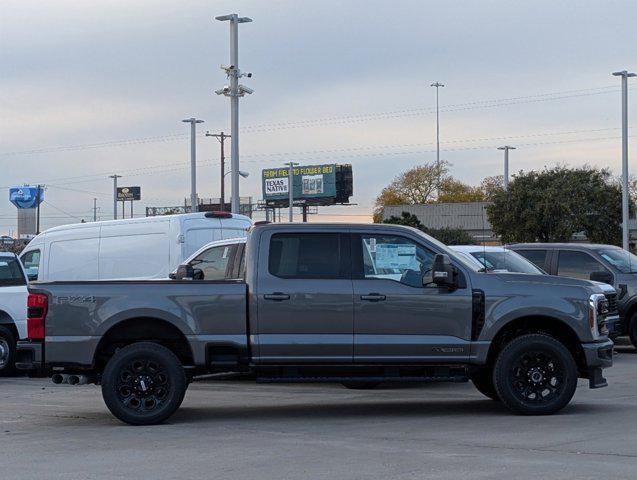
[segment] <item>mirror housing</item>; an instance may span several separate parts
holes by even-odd
[[[590,275],[590,280],[605,283],[612,285],[613,285],[614,281],[614,277],[613,277],[612,273],[611,273],[607,271],[597,271],[595,272],[591,272]]]
[[[181,280],[195,280],[195,269],[189,264],[182,264],[177,268],[175,272],[170,275],[170,279]]]
[[[456,288],[456,279],[455,270],[448,255],[444,254],[436,254],[432,266],[432,282],[439,287],[450,288]]]

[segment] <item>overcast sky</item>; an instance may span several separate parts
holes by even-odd
[[[637,1],[511,1],[337,0],[128,1],[5,0],[0,4],[0,196],[0,234],[16,228],[16,209],[9,203],[7,186],[41,182],[48,185],[42,214],[44,227],[92,218],[91,208],[95,196],[104,219],[112,214],[112,172],[123,175],[120,185],[141,185],[144,200],[135,206],[140,214],[146,205],[179,205],[189,193],[189,127],[180,120],[193,116],[206,120],[199,132],[229,130],[229,101],[213,93],[227,81],[219,65],[228,61],[228,24],[212,20],[214,16],[235,12],[254,21],[240,26],[240,68],[255,75],[243,82],[256,92],[241,101],[241,167],[252,175],[241,182],[241,194],[261,198],[260,170],[292,160],[304,163],[353,163],[356,206],[322,208],[324,214],[343,219],[342,214],[368,215],[375,196],[397,174],[414,165],[435,160],[435,81],[441,81],[441,158],[450,162],[453,176],[475,185],[485,176],[502,173],[502,153],[494,148],[504,143],[519,147],[511,155],[511,171],[538,169],[561,162],[573,166],[586,163],[620,172],[620,81],[609,74],[623,68],[637,70]],[[198,188],[201,197],[219,195],[218,142],[212,138],[198,138]],[[631,82],[629,122],[637,123],[637,82]],[[631,170],[637,167],[637,154],[632,153]]]

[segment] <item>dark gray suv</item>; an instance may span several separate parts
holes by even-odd
[[[614,306],[611,298],[611,309],[615,307],[619,311],[620,321],[617,331],[611,333],[616,336],[628,334],[633,345],[637,348],[637,256],[616,246],[599,244],[547,243],[533,243],[531,244],[514,244],[507,247],[525,257],[540,268],[553,275],[575,278],[594,280],[610,284],[617,290],[617,300]]]

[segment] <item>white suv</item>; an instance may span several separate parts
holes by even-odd
[[[21,263],[16,254],[5,252],[0,252],[0,376],[8,375],[13,372],[15,359],[16,343],[18,339],[27,337],[26,319],[27,313],[27,278]]]

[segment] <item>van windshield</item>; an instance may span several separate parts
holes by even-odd
[[[637,256],[622,249],[618,248],[610,248],[606,249],[600,249],[596,251],[601,257],[618,270],[623,273],[637,273]]]

